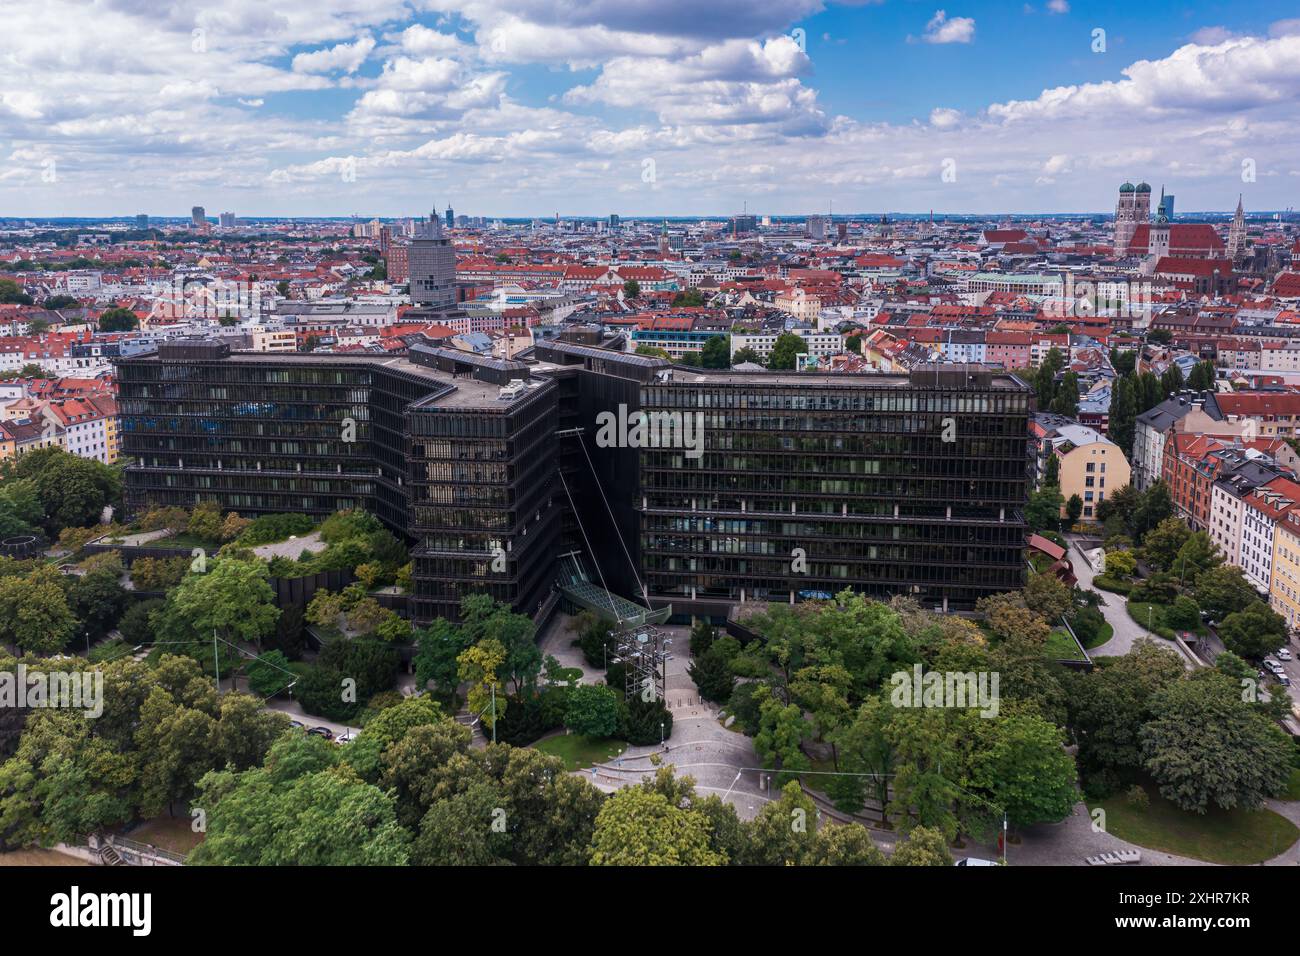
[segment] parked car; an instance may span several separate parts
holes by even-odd
[[[343,744],[349,743],[356,739],[358,733],[350,730],[349,730],[340,734],[336,737],[334,743]]]
[[[332,740],[334,736],[333,732],[328,728],[321,726],[315,726],[307,730],[308,734],[322,737],[327,740]]]
[[[1000,862],[978,858],[965,858],[955,862],[954,866],[1000,866]]]
[[[292,719],[289,723],[289,727],[297,729],[304,729],[305,725],[300,722]]]
[[[1284,673],[1278,673],[1276,677],[1280,685],[1284,687],[1289,687],[1291,682],[1290,681],[1289,676]]]
[[[1292,654],[1287,648],[1283,647],[1275,652],[1275,656],[1279,661],[1286,662],[1292,660]]]

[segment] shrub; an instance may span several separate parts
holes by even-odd
[[[1200,624],[1199,613],[1200,609],[1196,603],[1189,595],[1179,595],[1165,611],[1164,617],[1166,622],[1169,626],[1177,629],[1188,630],[1194,629]]]
[[[131,580],[137,590],[146,591],[166,591],[178,585],[189,569],[191,558],[183,556],[168,558],[138,558],[131,566]]]
[[[1126,791],[1125,799],[1128,804],[1136,809],[1144,810],[1148,808],[1150,804],[1149,796],[1146,790],[1139,784],[1135,784]]]
[[[251,547],[285,540],[292,536],[308,534],[315,528],[315,522],[309,515],[297,513],[285,513],[263,515],[253,520],[236,540],[241,547]]]
[[[271,650],[262,654],[247,664],[245,670],[250,687],[257,696],[264,698],[275,696],[285,691],[295,677],[289,672],[289,662],[283,653],[277,650]]]
[[[660,724],[663,723],[662,738],[666,739],[671,735],[673,724],[673,716],[662,700],[643,701],[639,696],[635,695],[624,703],[623,720],[620,734],[629,744],[643,746],[657,745],[661,738]]]
[[[361,712],[361,704],[344,700],[345,687],[344,675],[332,667],[318,665],[305,668],[293,690],[293,695],[299,702],[305,712],[338,722],[352,721]]]

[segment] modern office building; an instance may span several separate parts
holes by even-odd
[[[200,206],[192,206],[191,221],[193,226],[201,228],[207,225],[206,215],[204,207]]]
[[[407,246],[407,264],[412,302],[421,307],[436,309],[452,308],[456,301],[455,270],[455,252],[449,239],[444,234],[442,224],[434,212],[428,220],[418,225],[415,235]]]
[[[137,513],[153,505],[191,506],[206,499],[246,515],[276,512],[302,512],[322,516],[341,509],[365,508],[414,543],[413,616],[419,621],[455,614],[461,595],[482,591],[529,611],[551,590],[558,513],[551,508],[555,383],[529,380],[526,366],[416,345],[407,356],[233,353],[221,342],[161,344],[157,351],[118,360],[122,454],[135,460],[127,469],[127,508]]]
[[[216,342],[162,344],[153,352],[118,360],[122,454],[135,460],[126,470],[128,510],[211,499],[243,514],[294,511],[323,515],[341,508],[366,507],[413,544],[412,616],[419,622],[454,614],[463,595],[484,591],[531,614],[547,600],[564,563],[582,569],[593,584],[656,609],[720,619],[744,601],[804,601],[851,588],[877,598],[906,592],[931,607],[970,611],[980,597],[1023,586],[1024,507],[1029,488],[1027,423],[1032,393],[1018,378],[975,366],[931,367],[905,376],[688,370],[663,360],[552,340],[536,346],[528,363],[415,344],[406,355],[233,353]]]
[[[146,230],[149,228],[150,220],[148,214],[137,214],[135,218],[135,226],[137,230]]]

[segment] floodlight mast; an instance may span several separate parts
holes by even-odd
[[[635,694],[648,701],[664,700],[666,676],[667,647],[671,645],[671,639],[664,638],[655,626],[647,624],[631,625],[610,633],[616,648],[616,660],[624,663],[625,685],[625,696],[629,699]]]

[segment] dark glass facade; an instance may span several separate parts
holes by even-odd
[[[197,343],[118,360],[121,425],[129,510],[210,499],[243,514],[297,511],[323,515],[342,508],[366,508],[413,543],[413,618],[454,617],[463,595],[484,592],[531,613],[545,601],[555,581],[558,555],[577,550],[593,579],[620,594],[688,614],[722,616],[738,601],[796,601],[850,588],[879,598],[910,592],[928,606],[970,611],[980,596],[1023,587],[1031,391],[1012,375],[949,367],[906,376],[712,372],[672,367],[667,362],[564,343],[538,345],[533,366],[415,345],[406,356],[230,353],[216,343]],[[699,454],[672,441],[643,448],[597,440],[601,414],[642,412],[700,421]]]
[[[535,608],[551,589],[559,521],[551,496],[556,383],[544,381],[525,386],[519,394],[503,398],[501,386],[469,374],[442,373],[402,357],[249,353],[233,353],[211,342],[172,347],[117,362],[123,455],[135,460],[126,470],[127,510],[138,513],[154,505],[191,506],[206,499],[248,516],[279,511],[325,515],[340,509],[362,508],[373,512],[395,532],[413,541],[413,617],[420,622],[456,614],[461,595],[484,590],[522,610]]]
[[[702,612],[740,601],[786,601],[832,594],[847,587],[878,598],[911,592],[925,605],[956,611],[972,609],[980,596],[1023,587],[1029,392],[1016,378],[988,373],[893,376],[683,374],[678,370],[669,381],[643,386],[640,406],[649,413],[693,414],[702,425],[703,454],[692,460],[681,447],[649,448],[641,453],[639,501],[641,558],[651,597]]]

